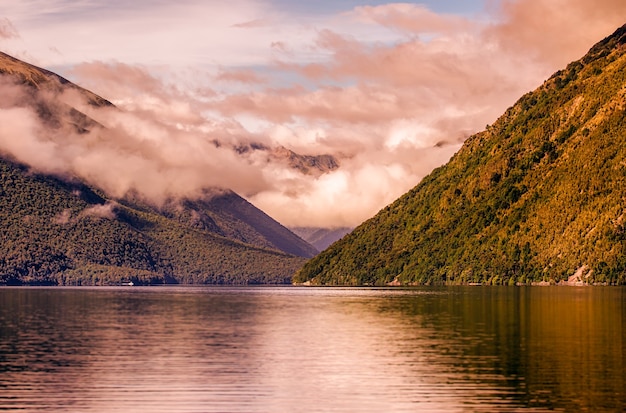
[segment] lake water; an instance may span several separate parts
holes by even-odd
[[[626,289],[617,287],[476,287],[395,289],[275,287],[250,288],[182,287],[124,287],[114,288],[0,288],[0,410],[35,412],[363,412],[626,411]]]

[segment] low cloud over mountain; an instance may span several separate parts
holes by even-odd
[[[46,44],[45,59],[82,85],[111,100],[120,110],[82,105],[82,110],[107,129],[91,128],[89,133],[45,136],[28,109],[6,109],[4,120],[20,120],[14,125],[2,125],[4,133],[22,133],[27,139],[20,143],[4,142],[4,149],[28,162],[53,171],[70,171],[91,180],[115,195],[138,189],[151,199],[193,194],[204,186],[219,185],[236,191],[287,226],[355,226],[416,184],[422,177],[447,160],[470,134],[482,130],[522,94],[538,86],[544,78],[584,53],[595,42],[623,23],[626,7],[622,1],[506,0],[488,2],[481,13],[458,15],[436,12],[423,5],[392,3],[306,17],[293,10],[280,10],[271,2],[242,1],[236,14],[231,4],[192,1],[179,8],[171,2],[148,8],[140,1],[125,9],[125,15],[94,12],[93,4],[73,5],[61,23],[54,13],[26,18],[20,2],[8,2],[9,19],[0,24],[1,43],[32,57],[34,51],[22,52],[30,38]],[[319,173],[304,173],[260,148],[283,148],[303,156],[332,155],[339,167]],[[76,42],[74,33],[88,14],[91,40],[89,51]],[[231,40],[227,45],[215,40],[217,27]],[[217,16],[214,24],[198,23],[199,16]],[[213,27],[200,32],[190,39],[190,27]],[[141,13],[141,28],[128,24]],[[257,148],[242,154],[232,149],[243,147]],[[77,105],[70,93],[63,98]],[[26,152],[21,145],[38,149]]]

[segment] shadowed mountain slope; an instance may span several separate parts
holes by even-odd
[[[193,200],[186,199],[160,209],[162,213],[194,228],[213,232],[221,236],[264,248],[277,249],[292,255],[309,258],[319,253],[314,247],[234,192],[229,190],[219,190],[215,189],[205,191],[205,196]]]
[[[46,175],[16,161],[0,149],[0,231],[2,238],[0,249],[0,284],[106,284],[132,280],[136,283],[287,283],[306,258],[312,257],[317,252],[313,247],[232,191],[208,188],[199,198],[171,200],[160,206],[147,204],[138,196],[114,198],[75,177]],[[11,105],[31,108],[45,127],[58,133],[65,131],[81,134],[101,125],[71,105],[72,94],[78,94],[81,101],[96,107],[112,107],[111,103],[55,74],[0,53],[0,81],[6,93],[15,92],[11,100],[0,98],[0,109],[11,109]]]
[[[79,182],[72,182],[30,172],[27,168],[5,160],[0,160],[0,231],[2,235],[0,247],[0,284],[63,284],[78,285],[109,284],[132,280],[136,284],[155,283],[236,284],[287,283],[296,269],[302,265],[305,259],[284,253],[273,246],[261,247],[218,235],[215,231],[197,228],[149,208],[123,200],[111,200],[102,193]]]

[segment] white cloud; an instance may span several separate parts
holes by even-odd
[[[5,39],[9,39],[20,38],[19,34],[17,30],[9,19],[5,18],[0,18],[0,40]]]

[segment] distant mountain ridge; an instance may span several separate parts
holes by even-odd
[[[129,195],[121,199],[113,198],[75,177],[56,177],[44,175],[14,160],[6,153],[0,156],[0,231],[3,235],[0,247],[0,284],[112,284],[131,280],[137,284],[170,282],[223,284],[289,283],[293,274],[306,259],[316,254],[317,250],[231,190],[208,188],[204,195],[193,199],[170,200],[161,206],[149,205],[139,196]],[[68,90],[78,93],[90,104],[99,107],[113,106],[109,101],[86,90],[53,73],[0,53],[0,80],[22,88],[29,98],[19,104],[32,107],[48,128],[63,130],[67,127],[80,134],[100,124],[70,105],[55,98]]]
[[[292,227],[290,230],[315,247],[318,251],[322,251],[327,248],[332,244],[340,239],[347,234],[351,232],[353,228],[346,227],[334,228],[323,228],[301,227]]]
[[[295,282],[328,285],[363,285],[564,283],[569,284],[626,284],[626,25],[590,49],[586,55],[555,74],[536,90],[525,95],[486,130],[471,137],[447,164],[435,170],[413,189],[306,264],[294,278]]]

